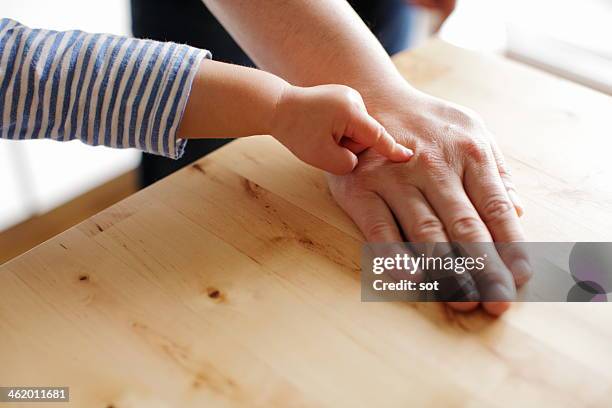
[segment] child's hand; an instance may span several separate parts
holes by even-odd
[[[271,129],[271,134],[293,152],[298,158],[314,166],[335,174],[345,174],[351,172],[358,163],[357,153],[371,147],[392,161],[400,162],[409,160],[413,154],[411,150],[397,143],[376,120],[368,114],[364,103],[359,93],[351,88],[340,85],[324,85],[308,88],[287,86],[277,104]]]

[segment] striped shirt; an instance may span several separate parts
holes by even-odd
[[[29,28],[11,19],[0,19],[0,137],[14,140],[47,138],[62,141],[78,139],[90,145],[102,145],[118,148],[137,148],[147,152],[174,158],[182,156],[186,141],[176,138],[176,132],[188,98],[194,76],[202,59],[211,57],[209,52],[184,45],[136,39],[104,34],[91,34],[80,31],[61,32]]]

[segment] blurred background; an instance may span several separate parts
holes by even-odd
[[[458,0],[453,11],[440,27],[440,13],[434,9],[424,7],[437,1],[418,1],[422,6],[411,6],[406,47],[417,46],[434,34],[451,43],[478,51],[495,52],[612,95],[612,0]],[[0,248],[0,264],[25,251],[138,190],[140,186],[137,169],[142,155],[135,150],[114,150],[102,147],[90,147],[76,141],[64,143],[37,140],[17,142],[0,140]],[[1,0],[0,16],[15,19],[31,27],[40,27],[60,30],[79,29],[87,31],[131,35],[131,9],[129,0],[84,1],[80,0]],[[455,1],[440,1],[447,5]]]

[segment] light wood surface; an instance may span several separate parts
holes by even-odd
[[[428,407],[609,407],[612,400],[612,310],[608,304],[517,304],[499,320],[479,312],[459,315],[438,304],[360,303],[359,272],[361,236],[348,217],[332,201],[322,174],[301,164],[270,138],[251,138],[234,143],[149,188],[134,195],[0,267],[0,385],[69,385],[73,407],[132,408],[233,406]],[[525,226],[531,241],[612,239],[611,98],[496,57],[476,55],[436,41],[415,52],[396,56],[397,65],[417,87],[480,111],[499,138],[526,204]]]

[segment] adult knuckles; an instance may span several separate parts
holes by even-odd
[[[384,239],[395,234],[394,227],[387,222],[377,219],[366,221],[364,225],[364,233],[367,240],[375,241]]]
[[[478,114],[468,108],[454,105],[449,105],[447,109],[445,116],[448,120],[448,124],[446,132],[453,135],[455,147],[460,154],[477,163],[485,163],[492,160],[492,153],[489,140],[486,136],[487,132],[483,121]]]
[[[430,172],[435,171],[441,170],[443,168],[448,167],[447,162],[444,158],[442,152],[437,151],[433,149],[428,149],[418,150],[417,148],[417,155],[416,159],[423,169]]]
[[[489,146],[483,141],[477,140],[471,137],[463,137],[456,141],[457,148],[460,154],[464,157],[473,162],[477,164],[485,164],[489,162],[490,158]]]
[[[511,213],[514,211],[514,207],[508,198],[505,195],[497,194],[488,197],[484,200],[481,213],[483,220],[487,223],[492,224],[499,223],[506,220]]]
[[[444,235],[445,232],[443,224],[437,219],[432,217],[426,217],[415,222],[412,227],[409,233],[411,240],[415,242],[431,242],[434,237],[436,239]]]
[[[450,228],[449,228],[452,240],[459,242],[477,242],[485,238],[483,231],[486,231],[486,227],[481,219],[473,216],[464,216],[450,221]]]

